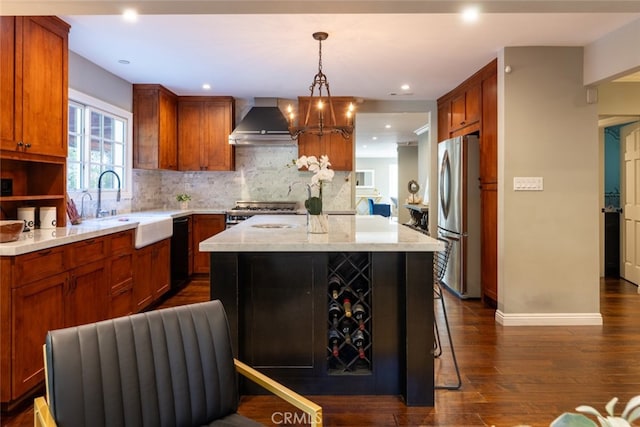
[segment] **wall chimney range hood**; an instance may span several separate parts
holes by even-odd
[[[296,140],[292,139],[288,127],[288,122],[279,107],[275,106],[259,106],[257,105],[251,108],[229,136],[229,144],[234,145],[254,145],[252,146],[263,145],[277,146],[280,145],[296,145]],[[258,99],[255,104],[259,104]]]

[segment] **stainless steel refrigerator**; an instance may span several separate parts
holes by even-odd
[[[443,141],[438,144],[439,185],[438,192],[438,236],[452,241],[452,250],[443,280],[445,286],[461,298],[478,298],[481,294],[481,263],[480,250],[481,228],[479,176],[479,142],[476,136],[457,137]]]

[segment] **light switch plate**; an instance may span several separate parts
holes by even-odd
[[[543,177],[513,177],[513,185],[514,191],[543,191]]]

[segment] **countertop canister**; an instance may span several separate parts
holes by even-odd
[[[17,216],[19,220],[23,220],[25,225],[24,227],[24,231],[31,231],[35,229],[35,207],[19,207],[17,210]]]
[[[40,229],[47,229],[56,228],[57,224],[56,220],[57,216],[57,211],[56,207],[40,207],[39,211]]]

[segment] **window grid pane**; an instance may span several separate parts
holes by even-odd
[[[67,186],[68,190],[77,190],[84,189],[97,190],[99,175],[106,170],[113,170],[120,176],[122,188],[126,185],[125,180],[127,141],[127,120],[102,111],[98,111],[89,106],[79,104],[71,101],[69,107],[68,167]],[[107,174],[102,181],[102,189],[117,189],[117,181],[112,174]],[[86,126],[82,126],[85,121],[83,117],[87,117]]]

